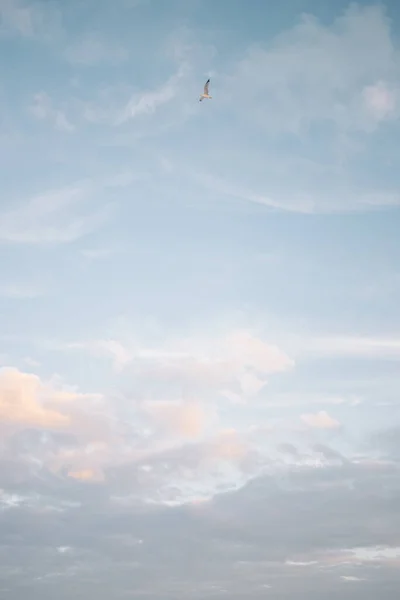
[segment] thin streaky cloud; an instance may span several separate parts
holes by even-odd
[[[43,289],[39,287],[18,283],[0,284],[0,297],[3,297],[12,299],[32,299],[41,297],[44,293]]]
[[[0,223],[0,242],[18,244],[61,244],[74,242],[104,224],[109,216],[111,207],[110,203],[105,203],[91,212],[84,212],[86,202],[101,190],[101,183],[114,187],[115,183],[105,178],[94,185],[91,181],[81,182],[75,185],[33,196],[16,208],[3,211]]]
[[[179,82],[185,74],[187,69],[185,64],[179,68],[178,72],[169,79],[169,80],[156,90],[143,93],[137,93],[133,95],[125,107],[117,118],[116,124],[120,125],[141,115],[152,115],[159,107],[172,101],[177,96]]]
[[[309,349],[316,354],[332,356],[349,356],[380,359],[400,359],[400,339],[391,337],[385,338],[363,337],[331,336],[333,337],[325,337],[317,338],[311,342]]]

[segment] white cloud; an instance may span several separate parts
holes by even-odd
[[[68,546],[61,546],[57,547],[57,552],[61,554],[63,554],[72,552],[72,548]]]
[[[313,566],[319,563],[316,561],[297,561],[287,560],[285,563],[286,565],[291,566],[305,567],[312,566]]]
[[[364,562],[383,562],[387,561],[388,562],[392,561],[396,562],[400,561],[400,547],[394,546],[383,546],[365,547],[361,547],[355,548],[348,550],[355,559]]]
[[[212,391],[222,393],[228,398],[245,399],[257,394],[267,382],[269,375],[285,371],[293,367],[294,363],[284,352],[274,345],[270,345],[245,330],[234,330],[219,338],[196,336],[165,341],[154,347],[150,347],[136,341],[132,341],[123,343],[114,339],[72,343],[59,347],[66,349],[86,350],[94,356],[109,356],[113,361],[115,370],[130,369],[135,375],[137,384],[146,381],[150,386],[160,384],[167,390],[169,386],[179,386],[188,391],[193,390]]]
[[[398,569],[400,562],[400,549],[396,547],[384,546],[377,547],[371,546],[366,547],[346,548],[339,550],[334,549],[302,555],[301,560],[287,560],[286,564],[292,566],[300,566],[309,568],[328,569],[334,572],[341,568],[345,568],[348,574],[338,575],[344,582],[355,583],[367,580],[367,578],[363,576],[370,565],[375,564],[375,566]]]

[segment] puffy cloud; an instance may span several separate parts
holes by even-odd
[[[239,462],[249,453],[249,446],[245,439],[243,439],[237,431],[233,429],[229,429],[227,430],[222,430],[216,438],[215,440],[210,443],[209,451],[214,460],[218,460],[220,459],[235,462]]]
[[[96,478],[101,478],[102,470],[110,460],[109,444],[119,439],[113,431],[113,420],[112,411],[107,410],[102,396],[95,394],[82,394],[56,384],[54,381],[44,382],[36,375],[22,372],[13,368],[5,368],[0,371],[0,430],[2,434],[2,449],[1,458],[6,461],[21,461],[21,470],[19,474],[15,465],[11,468],[17,479],[30,478],[32,470],[43,469],[56,473],[71,472],[72,477],[84,479],[84,473],[94,472]],[[7,480],[11,473],[5,474]]]
[[[326,411],[319,411],[318,413],[312,414],[305,414],[301,415],[301,420],[309,426],[314,428],[325,429],[330,429],[339,427],[340,425],[339,421],[330,416]]]
[[[0,372],[0,421],[4,423],[9,423],[21,426],[36,426],[45,429],[55,429],[66,428],[71,422],[71,417],[60,410],[49,407],[49,395],[51,397],[50,391],[40,380],[36,375],[23,373],[15,369],[9,369],[2,369]],[[55,392],[51,404],[57,403],[57,392]]]
[[[67,573],[70,568],[75,582],[83,580],[89,569],[95,580],[105,583],[99,563],[114,557],[120,577],[113,589],[125,589],[122,580],[131,582],[133,563],[143,589],[158,593],[154,585],[155,571],[166,593],[184,597],[193,584],[209,595],[212,586],[255,596],[267,586],[293,594],[298,583],[323,590],[335,570],[338,585],[357,580],[357,587],[371,581],[383,582],[374,564],[396,576],[399,543],[396,510],[400,493],[397,463],[377,465],[371,457],[343,457],[335,449],[303,440],[304,450],[289,443],[276,447],[273,428],[256,439],[251,429],[223,428],[208,405],[190,400],[175,402],[166,401],[135,403],[134,427],[116,428],[113,406],[60,385],[56,378],[45,384],[38,376],[7,368],[0,373],[1,422],[7,419],[19,428],[6,442],[0,463],[0,534],[8,548],[16,548],[19,533],[39,557],[54,548],[54,560],[64,561],[64,566],[42,566],[36,561],[35,572],[24,574],[26,584],[58,572],[65,573],[65,590],[70,590]],[[242,337],[232,348],[233,358],[243,342],[244,351],[239,353],[239,363],[256,365],[258,369],[277,369],[264,346]],[[331,427],[334,420],[325,412],[302,416],[311,429]],[[4,553],[0,543],[0,557],[12,580],[12,553]],[[91,428],[100,406],[108,429]],[[201,574],[190,561],[182,572],[182,559],[193,554],[201,565]],[[147,432],[139,417],[147,416],[154,429]],[[174,592],[174,582],[179,581],[180,593]],[[73,552],[60,552],[59,548],[73,548]],[[373,440],[382,447],[383,436]],[[319,469],[312,465],[318,459]]]
[[[160,424],[168,429],[173,433],[186,438],[197,438],[202,434],[206,426],[208,414],[205,408],[198,403],[166,402],[158,401],[160,402],[149,402],[144,405],[145,411],[153,418],[156,423]]]
[[[164,341],[154,348],[137,341],[122,342],[115,339],[70,343],[65,349],[85,350],[94,356],[107,356],[113,359],[115,370],[133,373],[137,387],[141,383],[146,386],[147,391],[162,385],[164,392],[176,394],[176,387],[191,392],[228,392],[227,397],[243,399],[256,395],[268,381],[268,376],[288,370],[294,366],[294,362],[285,352],[274,345],[269,344],[247,330],[234,330],[218,337],[200,335]]]

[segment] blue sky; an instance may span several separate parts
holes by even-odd
[[[98,598],[217,596],[259,597],[274,593],[288,600],[295,589],[315,599],[322,589],[345,598],[372,597],[376,586],[394,599],[400,583],[394,569],[400,555],[398,516],[394,509],[400,490],[396,481],[399,465],[400,256],[399,223],[400,14],[397,4],[286,0],[274,6],[260,0],[136,0],[51,2],[0,0],[0,157],[1,161],[0,244],[1,275],[0,288],[0,525],[2,529],[0,589],[11,597],[70,598],[94,592]],[[197,102],[209,76],[212,100]],[[44,533],[40,536],[35,525],[40,517]]]

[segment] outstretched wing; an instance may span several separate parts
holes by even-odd
[[[210,79],[208,79],[204,86],[204,94],[208,95],[209,93],[209,87]]]

